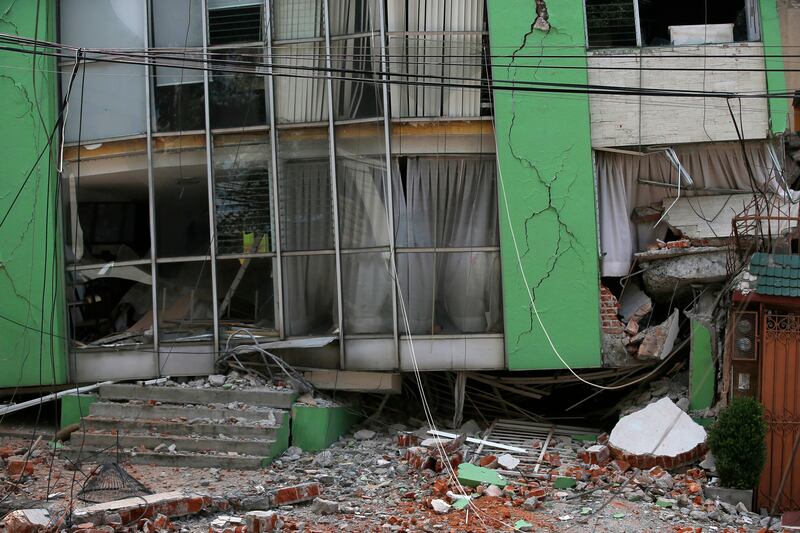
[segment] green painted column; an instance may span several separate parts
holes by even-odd
[[[692,319],[691,324],[690,378],[689,410],[700,410],[710,408],[714,400],[714,391],[716,379],[716,373],[713,355],[713,342],[710,330],[702,322]]]
[[[576,368],[601,366],[601,338],[599,314],[599,284],[595,189],[591,144],[588,95],[529,92],[529,82],[587,84],[583,0],[548,1],[550,31],[534,30],[535,2],[531,0],[488,0],[492,72],[495,86],[516,87],[515,91],[494,89],[494,101],[499,182],[501,245],[507,362],[510,370],[564,368],[545,336],[545,329],[557,350],[569,365]],[[515,233],[523,270],[533,291],[536,309],[543,324],[544,330],[534,314],[523,278],[510,227]],[[547,69],[548,65],[584,67],[575,69]],[[542,54],[550,56],[582,56],[546,58]]]
[[[34,71],[32,55],[0,50],[0,143],[3,147],[3,156],[0,160],[0,220],[8,214],[0,230],[0,349],[0,388],[64,383],[67,378],[64,314],[63,269],[61,261],[61,241],[57,233],[56,179],[55,166],[46,153],[38,165],[33,166],[56,121],[56,65],[53,58],[37,57]],[[55,2],[51,0],[0,0],[0,32],[32,38],[55,40]],[[34,32],[37,2],[39,6],[39,28]],[[28,184],[22,184],[33,167]],[[10,206],[21,189],[13,210]]]
[[[778,93],[787,91],[785,75],[783,71],[784,66],[779,17],[777,8],[776,0],[760,0],[760,9],[762,40],[764,47],[765,59],[767,86],[767,90],[771,93]],[[770,128],[773,133],[781,133],[791,126],[789,98],[773,98],[769,100]]]

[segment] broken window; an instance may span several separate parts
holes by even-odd
[[[75,265],[67,268],[67,302],[70,321],[70,337],[76,347],[119,345],[132,345],[152,342],[151,315],[152,301],[150,264],[126,264],[116,265],[112,262],[104,265]]]
[[[702,2],[691,0],[666,1],[662,0],[585,0],[588,46],[600,48],[615,47],[691,45],[759,40],[760,36],[759,29],[758,5],[756,0],[709,0]]]
[[[183,262],[167,262],[158,264],[157,292],[159,329],[161,341],[167,341],[182,339],[210,339],[213,331],[213,302],[211,282],[211,265],[209,261],[187,261]]]
[[[268,134],[260,133],[214,135],[214,174],[217,236],[217,253],[222,254],[261,254],[273,251],[273,237],[271,219],[271,200],[269,179],[270,149]]]
[[[202,23],[202,0],[161,0],[153,3],[152,12],[153,42],[155,47],[169,49],[169,57],[174,59],[159,59],[159,65],[155,67],[154,92],[154,122],[156,131],[173,131],[200,130],[205,128],[205,114],[203,78],[202,63],[203,30]]]
[[[238,43],[263,42],[262,30],[263,20],[263,0],[208,0],[208,20],[209,42],[210,46]]]
[[[245,327],[252,330],[255,335],[276,336],[275,323],[274,265],[275,259],[271,258],[243,258],[217,260],[217,284],[218,310],[220,317],[221,338],[232,335],[236,330]]]
[[[155,207],[157,250],[158,257],[207,256],[210,252],[208,188],[205,141],[205,135],[198,134],[172,137],[155,137],[153,143],[153,173],[155,185]]]
[[[265,94],[265,76],[237,72],[235,73],[213,73],[210,77],[209,92],[211,128],[229,128],[262,125],[266,124],[268,115]],[[264,63],[263,47],[235,49],[219,49],[214,51],[217,59],[233,62],[236,70],[257,70],[255,64]],[[254,63],[252,67],[247,63]]]

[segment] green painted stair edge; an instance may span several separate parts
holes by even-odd
[[[60,397],[60,402],[61,411],[60,420],[60,428],[64,428],[70,425],[80,422],[81,418],[89,415],[89,407],[99,400],[99,396],[95,394],[71,394]]]
[[[283,411],[281,415],[280,427],[279,427],[274,441],[271,445],[269,450],[267,456],[262,459],[261,466],[265,467],[267,466],[288,449],[290,440],[290,415],[288,411]]]
[[[328,447],[342,435],[348,432],[353,425],[359,421],[361,417],[348,411],[346,407],[339,406],[333,407],[320,407],[295,404],[291,410],[291,443],[305,451],[310,452],[322,450]]]

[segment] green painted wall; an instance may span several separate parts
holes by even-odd
[[[506,351],[508,367],[513,370],[564,368],[550,346],[532,311],[510,232],[509,215],[516,235],[523,267],[534,293],[535,304],[554,345],[570,366],[580,368],[601,366],[601,337],[599,315],[599,283],[595,191],[591,145],[588,96],[584,94],[563,94],[524,92],[524,85],[517,84],[518,91],[494,90],[496,135],[500,182],[499,193]],[[510,86],[515,82],[531,82],[588,84],[586,69],[547,69],[547,64],[586,66],[586,59],[535,57],[543,55],[582,55],[585,51],[585,37],[583,0],[565,0],[548,3],[551,28],[547,33],[531,28],[536,17],[533,0],[488,0],[489,22],[494,84]],[[506,211],[503,187],[508,201]]]
[[[356,415],[350,412],[344,407],[322,407],[304,406],[299,404],[292,407],[291,413],[292,433],[291,439],[292,444],[308,452],[321,450],[328,447],[351,428],[360,418]]]
[[[73,394],[61,397],[60,402],[61,407],[60,426],[62,429],[70,425],[80,422],[81,418],[89,415],[90,406],[99,400],[99,396],[95,394]]]
[[[0,230],[0,348],[0,388],[66,382],[66,354],[64,318],[64,294],[62,288],[61,245],[56,233],[55,223],[58,219],[55,200],[56,173],[46,154],[34,171]],[[0,159],[0,216],[2,220],[41,150],[45,147],[48,135],[56,120],[56,67],[52,58],[36,57],[37,70],[34,75],[32,55],[0,50],[0,143],[3,147],[3,155]],[[0,32],[28,37],[54,40],[55,10],[53,0],[40,0],[39,32],[34,32],[37,0],[0,0]],[[42,335],[38,331],[51,331],[56,336]],[[53,252],[58,255],[54,270]]]
[[[782,70],[784,66],[779,19],[776,0],[760,0],[760,8],[762,39],[766,56],[778,56],[765,58],[766,69],[777,69],[781,71],[770,71],[766,73],[768,91],[772,93],[787,91],[785,74]],[[781,133],[791,126],[790,109],[790,98],[774,98],[769,100],[770,126],[772,133]]]
[[[716,379],[716,373],[713,355],[713,342],[710,330],[701,322],[697,320],[691,320],[691,327],[690,376],[689,410],[700,410],[710,408],[714,400],[714,391]]]

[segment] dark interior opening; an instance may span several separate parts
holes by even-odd
[[[697,25],[734,23],[734,41],[747,41],[747,19],[745,9],[745,0],[672,0],[668,1],[660,0],[639,0],[639,7],[642,38],[642,43],[647,46],[659,46],[671,44],[669,27],[679,25]]]

